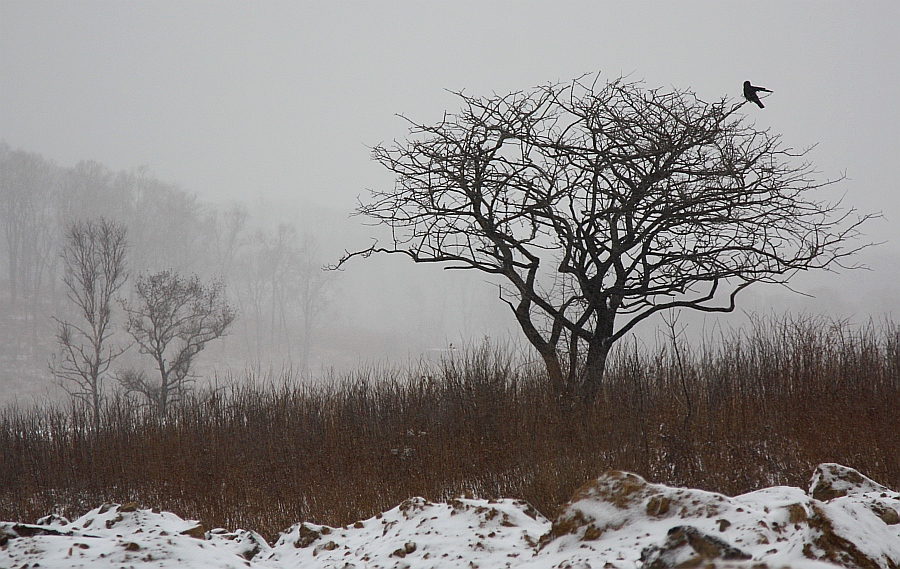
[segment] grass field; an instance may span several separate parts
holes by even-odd
[[[157,421],[129,398],[110,396],[100,431],[92,434],[84,409],[47,406],[28,409],[8,408],[0,414],[0,519],[30,521],[52,512],[75,517],[104,502],[136,502],[204,521],[208,526],[253,529],[269,539],[291,524],[306,520],[337,526],[371,516],[415,495],[438,501],[461,495],[485,498],[523,498],[549,517],[583,483],[608,469],[631,470],[653,481],[736,494],[777,483],[803,486],[818,462],[839,462],[893,488],[900,487],[900,331],[891,323],[856,326],[816,317],[786,319],[757,319],[751,328],[689,346],[676,342],[651,348],[633,343],[620,345],[610,360],[599,401],[593,406],[561,405],[546,388],[542,370],[498,346],[480,345],[434,364],[401,368],[365,368],[345,376],[304,383],[292,377],[222,378],[225,388],[197,392],[177,406],[165,422]]]

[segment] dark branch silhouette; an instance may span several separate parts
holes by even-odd
[[[111,364],[125,349],[111,345],[113,330],[111,322],[113,297],[127,279],[125,256],[126,250],[126,231],[123,225],[101,219],[94,221],[74,222],[67,230],[61,255],[64,266],[63,280],[69,300],[78,312],[79,324],[54,318],[58,325],[57,340],[61,350],[60,361],[51,363],[51,370],[66,391],[73,397],[87,404],[91,412],[94,430],[99,430],[104,378]]]
[[[236,311],[226,302],[224,284],[217,281],[205,286],[197,277],[185,278],[168,270],[139,277],[135,286],[136,303],[121,302],[127,314],[126,331],[133,337],[141,352],[150,356],[155,363],[159,376],[158,380],[148,380],[143,372],[129,369],[121,371],[117,378],[127,390],[143,394],[153,406],[160,417],[165,417],[169,404],[180,399],[184,395],[191,380],[190,370],[197,356],[209,342],[222,336],[236,317]]]
[[[392,228],[393,242],[346,254],[338,264],[377,253],[399,253],[421,263],[441,263],[452,269],[475,269],[503,280],[501,299],[509,306],[527,338],[540,355],[558,392],[569,396],[579,393],[589,401],[597,393],[610,347],[641,322],[660,312],[682,307],[708,312],[732,312],[738,294],[755,283],[784,283],[797,271],[837,266],[864,245],[851,245],[866,217],[817,200],[815,191],[836,181],[818,182],[803,153],[783,147],[779,137],[745,122],[733,101],[703,102],[690,91],[650,89],[620,79],[601,86],[577,80],[570,85],[552,84],[527,91],[481,98],[458,93],[464,108],[433,125],[413,123],[408,140],[373,149],[374,158],[397,176],[394,188],[374,191],[358,212]]]

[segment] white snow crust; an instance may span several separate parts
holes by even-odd
[[[609,472],[579,489],[554,520],[547,520],[524,501],[463,499],[437,504],[415,497],[386,512],[341,529],[304,522],[286,529],[273,545],[252,531],[207,530],[197,521],[184,520],[171,513],[139,509],[136,504],[104,505],[71,522],[51,515],[33,524],[0,522],[0,569],[39,568],[268,568],[403,569],[454,568],[665,569],[679,567],[720,567],[824,569],[835,566],[894,569],[900,566],[900,495],[845,467],[826,463],[817,468],[808,491],[792,487],[772,487],[734,497],[698,490],[651,484],[631,473]]]

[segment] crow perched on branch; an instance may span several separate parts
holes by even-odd
[[[773,92],[770,90],[763,87],[753,86],[750,81],[745,81],[743,85],[743,94],[746,99],[757,104],[761,108],[765,108],[757,94],[758,91],[767,92]]]

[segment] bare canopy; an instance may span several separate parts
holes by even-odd
[[[93,428],[99,431],[103,393],[103,380],[113,361],[124,352],[124,348],[113,346],[112,305],[114,296],[124,284],[127,278],[125,254],[127,249],[126,228],[121,224],[100,218],[95,220],[74,221],[67,229],[61,255],[64,266],[63,280],[67,295],[78,315],[78,324],[55,318],[58,325],[57,339],[61,353],[60,361],[51,363],[51,370],[72,397],[87,404],[91,414]]]
[[[592,399],[597,392],[611,345],[643,320],[678,306],[710,312],[732,312],[737,294],[754,283],[785,283],[795,271],[843,266],[841,261],[865,245],[852,244],[867,217],[820,200],[815,191],[838,180],[819,181],[803,152],[783,146],[779,136],[757,128],[739,112],[743,104],[726,99],[707,104],[689,90],[649,89],[621,78],[604,84],[581,79],[568,84],[551,84],[522,92],[480,98],[457,92],[464,106],[432,126],[412,122],[407,140],[374,148],[374,158],[397,176],[393,189],[373,191],[357,212],[392,228],[393,243],[345,254],[338,266],[351,258],[376,253],[400,253],[417,262],[441,263],[452,269],[473,269],[502,277],[501,299],[510,306],[528,341],[538,350],[559,393]]]
[[[132,369],[122,370],[117,378],[127,390],[144,395],[160,417],[165,418],[169,403],[183,398],[192,379],[190,371],[196,358],[209,342],[223,336],[236,317],[236,310],[226,301],[224,285],[220,280],[205,285],[197,276],[186,278],[170,270],[140,276],[135,284],[136,302],[132,304],[123,299],[122,304],[127,314],[126,330],[138,345],[141,353],[149,355],[157,366],[159,381],[147,379],[143,372]]]

